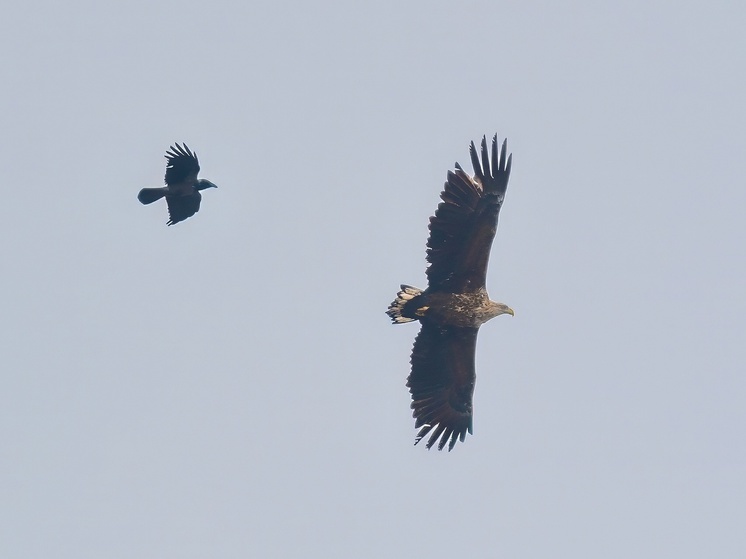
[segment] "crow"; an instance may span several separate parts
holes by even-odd
[[[197,179],[200,168],[196,152],[192,152],[185,143],[182,147],[177,143],[166,152],[167,164],[165,178],[166,187],[144,188],[138,193],[138,200],[143,204],[149,204],[162,198],[166,198],[169,214],[168,226],[173,225],[190,217],[199,211],[201,200],[200,191],[209,188],[218,188],[215,184],[205,179]]]

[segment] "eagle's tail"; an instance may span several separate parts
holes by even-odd
[[[166,195],[168,191],[167,187],[160,187],[156,188],[142,188],[138,195],[138,200],[143,204],[149,204],[158,200]]]
[[[417,316],[408,308],[411,301],[422,294],[422,290],[414,287],[402,284],[401,289],[397,294],[396,298],[390,305],[386,313],[392,320],[393,324],[398,324],[405,323],[417,320]]]

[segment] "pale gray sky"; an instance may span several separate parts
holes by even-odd
[[[499,557],[523,558],[737,557],[746,552],[746,329],[744,183],[746,64],[745,7],[735,2],[379,2],[375,3],[83,2],[17,3],[3,11],[0,137],[5,193],[0,209],[3,273],[0,429],[0,552],[3,558]],[[496,132],[508,138],[515,163],[488,274],[489,293],[517,311],[483,326],[478,344],[474,434],[448,454],[412,446],[415,430],[405,383],[416,325],[391,326],[384,312],[401,282],[424,287],[426,225],[454,160],[469,168],[468,142]],[[174,142],[187,142],[200,156],[202,175],[220,186],[205,193],[199,215],[168,229],[165,205],[140,206],[137,191],[162,182],[165,150]]]

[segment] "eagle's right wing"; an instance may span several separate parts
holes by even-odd
[[[416,420],[415,427],[420,429],[415,444],[432,432],[426,444],[428,449],[440,439],[437,449],[442,450],[447,443],[450,452],[459,438],[463,443],[467,432],[472,433],[472,398],[475,382],[475,352],[478,328],[442,327],[422,319],[422,327],[414,343],[411,359],[411,371],[407,383],[412,396],[413,416]]]

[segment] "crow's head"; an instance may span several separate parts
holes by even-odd
[[[200,179],[196,182],[195,186],[196,190],[203,190],[209,188],[217,188],[217,185],[216,185],[208,180],[204,179]]]

